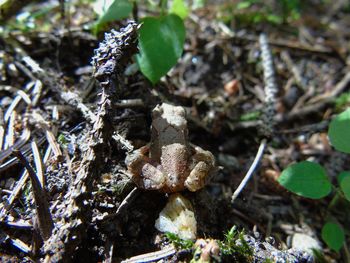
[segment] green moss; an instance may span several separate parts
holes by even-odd
[[[165,234],[167,238],[168,238],[170,242],[174,244],[174,246],[178,249],[190,249],[192,248],[194,244],[192,240],[186,240],[182,239],[177,235],[173,233],[168,232]]]
[[[217,241],[220,248],[220,255],[211,257],[210,262],[232,262],[251,263],[254,259],[252,250],[247,243],[244,238],[244,232],[242,231],[239,232],[235,226],[234,226],[226,233],[223,241]],[[184,240],[180,238],[175,234],[171,233],[165,233],[166,237],[172,242],[177,249],[183,249],[188,250],[193,249],[194,243],[192,240]],[[190,263],[204,263],[200,256],[202,252],[200,246],[193,251],[193,257]]]
[[[218,241],[222,255],[223,258],[229,258],[231,261],[236,262],[253,262],[253,252],[252,250],[247,243],[244,238],[244,233],[242,230],[241,232],[237,231],[237,227],[233,226],[225,235],[225,237],[223,241]]]

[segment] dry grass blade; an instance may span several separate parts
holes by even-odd
[[[155,252],[148,253],[136,256],[122,261],[122,263],[128,263],[147,262],[157,262],[163,259],[165,259],[175,254],[177,252],[176,251],[175,247],[171,246],[168,247],[162,250]]]
[[[42,83],[40,80],[35,80],[34,87],[32,93],[32,105],[35,106],[37,105],[41,96],[43,84]]]
[[[8,197],[7,201],[4,206],[0,212],[0,221],[2,221],[6,215],[6,214],[11,208],[15,200],[24,186],[29,176],[28,171],[26,170],[25,169],[17,183],[15,187],[11,192],[9,197]],[[50,157],[52,151],[50,146],[48,146],[45,152],[45,154],[43,160],[43,164],[45,165]],[[43,181],[41,182],[45,182],[44,177],[43,175]],[[35,144],[37,148],[37,144],[35,142]],[[34,151],[33,151],[33,156],[34,154],[35,156]],[[36,157],[33,158],[36,159]],[[43,183],[42,186],[44,185]],[[33,150],[33,146],[32,149]]]
[[[25,170],[22,174],[15,187],[12,191],[11,195],[8,197],[7,201],[4,206],[0,212],[0,221],[1,221],[5,218],[6,214],[11,208],[15,199],[16,199],[22,188],[27,180],[29,175],[27,170]]]
[[[24,101],[29,105],[33,104],[32,103],[31,99],[30,99],[29,95],[22,90],[18,90],[17,95],[18,93],[18,97],[19,95],[23,100]]]
[[[14,150],[19,149],[29,140],[31,133],[29,129],[24,129],[24,130],[19,140],[18,140],[9,148],[0,152],[0,163],[1,163],[7,158],[11,155]],[[4,164],[0,166],[0,172],[6,169],[6,164]]]
[[[1,150],[3,145],[5,133],[5,129],[4,129],[3,125],[0,125],[0,152]]]
[[[62,152],[59,145],[56,140],[55,137],[51,131],[47,130],[46,130],[45,134],[46,134],[47,141],[48,141],[53,152],[56,160],[58,160],[62,159]]]
[[[43,117],[37,112],[34,112],[32,116],[36,120],[40,127],[41,128],[45,131],[45,135],[48,142],[54,154],[54,158],[57,160],[61,160],[63,155],[59,145],[56,140],[54,133],[51,131],[49,123],[47,123]]]
[[[280,122],[281,121],[290,121],[299,118],[299,119],[309,114],[321,111],[323,108],[329,104],[333,103],[336,97],[347,87],[350,82],[350,72],[349,72],[345,74],[345,75],[335,86],[331,93],[327,94],[323,94],[318,97],[316,97],[310,101],[308,105],[304,106],[305,107],[298,108],[294,111],[291,112],[284,117],[282,118],[281,116],[277,116],[276,121]]]
[[[18,105],[22,99],[23,100],[29,105],[33,103],[32,102],[30,98],[25,91],[27,91],[29,91],[34,86],[34,82],[32,81],[28,83],[27,84],[24,91],[22,90],[17,90],[17,94],[6,111],[5,114],[4,119],[6,123],[9,119],[12,113]]]
[[[32,229],[32,224],[27,221],[21,220],[21,219],[15,222],[9,221],[8,221],[3,222],[8,226],[13,228],[22,229]]]
[[[233,203],[240,193],[244,188],[253,174],[253,173],[256,169],[263,155],[266,145],[266,139],[264,139],[261,143],[259,147],[258,151],[254,160],[247,173],[244,178],[241,182],[237,189],[235,191],[232,196],[231,202]]]
[[[41,236],[43,240],[47,240],[51,235],[52,230],[54,226],[49,208],[49,204],[47,200],[45,192],[41,185],[39,180],[35,172],[21,152],[16,150],[13,153],[27,170],[32,183],[32,186],[36,209],[37,218]]]
[[[16,111],[12,111],[10,119],[8,123],[8,127],[7,132],[5,139],[5,144],[4,148],[8,148],[14,145],[15,139],[15,121],[17,117],[17,115]]]
[[[9,239],[10,243],[14,246],[20,250],[25,254],[29,254],[31,250],[29,246],[25,243],[22,241],[18,239]]]
[[[31,146],[33,154],[35,166],[36,166],[37,176],[40,182],[42,187],[44,187],[45,183],[44,176],[43,167],[43,163],[42,163],[38,147],[35,141],[34,140],[31,144]]]

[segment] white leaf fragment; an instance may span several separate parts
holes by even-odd
[[[160,212],[159,217],[156,221],[155,226],[159,231],[164,232],[169,232],[173,233],[177,235],[182,239],[195,239],[197,230],[197,223],[194,214],[192,206],[189,200],[185,199],[180,193],[170,195],[168,202],[163,210]]]

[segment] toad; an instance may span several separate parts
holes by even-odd
[[[165,103],[161,105],[156,106],[152,113],[151,143],[129,154],[126,159],[126,164],[134,182],[139,187],[148,190],[158,190],[162,192],[169,193],[178,192],[187,189],[193,192],[203,188],[215,170],[215,160],[212,153],[189,143],[186,116],[184,108],[180,106],[175,106]]]

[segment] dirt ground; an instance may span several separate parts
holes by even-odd
[[[232,3],[210,3],[195,11],[186,20],[186,40],[183,54],[177,65],[157,85],[152,85],[135,67],[135,46],[121,48],[121,54],[125,60],[118,67],[118,74],[97,79],[91,62],[100,43],[104,37],[102,32],[96,36],[84,27],[94,19],[90,1],[75,1],[63,7],[56,0],[31,4],[25,8],[31,12],[46,11],[35,19],[36,27],[24,28],[12,18],[1,26],[0,49],[0,250],[2,262],[116,262],[154,251],[161,251],[169,245],[169,238],[153,227],[169,196],[161,192],[136,189],[125,164],[126,154],[149,143],[151,138],[152,109],[163,102],[184,107],[187,117],[190,142],[212,153],[219,168],[205,188],[193,193],[188,191],[182,193],[192,204],[197,222],[197,238],[223,240],[228,231],[234,226],[256,242],[267,242],[278,251],[286,251],[294,246],[292,241],[296,234],[303,234],[318,242],[324,262],[349,262],[348,242],[338,254],[331,250],[321,240],[321,229],[327,217],[335,217],[349,231],[349,203],[339,202],[330,207],[332,196],[319,200],[305,199],[288,192],[276,182],[281,171],[294,162],[308,159],[324,164],[332,181],[340,171],[350,169],[349,156],[335,151],[327,140],[327,129],[330,119],[349,105],[349,40],[350,36],[349,5],[344,1],[335,1],[331,4],[324,1],[311,1],[303,6],[299,19],[286,19],[285,23],[275,24],[268,21],[253,22],[243,19],[256,12],[255,7],[225,19],[232,10]],[[264,136],[260,117],[265,108],[264,74],[259,37],[264,32],[268,38],[275,68],[278,92],[276,96],[273,135],[268,140],[266,150],[253,176],[237,199],[232,203],[231,198],[252,163]],[[172,255],[156,258],[162,262],[191,261],[193,249],[178,248]],[[244,258],[249,262],[266,262],[274,248],[265,248],[270,253]],[[107,31],[111,28],[118,30],[126,25],[127,20],[109,24]],[[224,262],[240,262],[238,257],[221,257]],[[145,13],[145,8],[141,3],[138,11],[141,18]],[[24,163],[34,168],[31,172],[23,167]],[[135,260],[126,262],[152,262]]]

